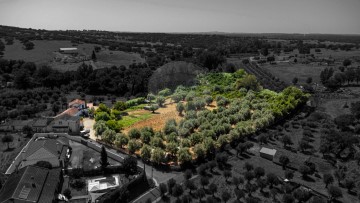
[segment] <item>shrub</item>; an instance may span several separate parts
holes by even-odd
[[[180,102],[183,98],[181,94],[175,93],[177,94],[172,95],[171,99],[176,103]]]
[[[166,150],[173,156],[175,156],[177,154],[178,148],[178,144],[174,142],[168,142],[168,144],[166,146]]]
[[[161,107],[162,107],[165,101],[165,97],[161,96],[158,96],[156,99],[156,103]]]
[[[73,179],[70,183],[70,186],[75,189],[79,190],[83,189],[86,185],[85,181],[81,179],[75,179],[74,181]]]
[[[64,196],[68,199],[71,199],[71,190],[68,188],[66,188],[63,192]]]
[[[285,173],[285,178],[290,180],[291,179],[294,177],[294,172],[290,171],[291,170],[286,170]]]
[[[150,104],[149,110],[153,112],[151,113],[155,113],[155,111],[159,109],[159,106],[156,104],[152,104],[151,106]]]
[[[266,177],[267,178],[267,182],[270,184],[270,188],[274,187],[273,186],[273,185],[277,185],[279,182],[279,181],[276,175],[272,173],[268,173]]]
[[[175,185],[176,184],[176,180],[172,178],[168,180],[167,183],[169,193],[172,193],[172,189]]]
[[[106,129],[103,133],[102,136],[102,140],[103,140],[107,143],[111,144],[115,141],[116,137],[116,133],[115,131],[110,129]]]
[[[294,203],[295,201],[295,199],[293,195],[289,194],[284,194],[283,197],[283,202],[286,203]]]
[[[126,156],[122,164],[124,170],[127,175],[132,175],[136,174],[138,170],[137,169],[137,159],[135,157],[131,156]]]
[[[310,167],[306,166],[307,165],[303,165],[299,167],[299,171],[302,175],[304,179],[305,178],[311,173],[311,171]]]
[[[256,167],[254,170],[255,177],[259,179],[260,178],[265,175],[265,169],[261,167]]]
[[[202,186],[204,190],[205,187],[206,186],[209,184],[209,178],[206,176],[201,176],[200,179],[200,183]]]
[[[189,151],[189,148],[185,147],[186,148],[180,148],[178,152],[178,161],[182,163],[188,162],[192,160],[192,157]]]
[[[223,191],[221,195],[222,200],[226,203],[231,197],[230,193],[226,191]]]
[[[172,195],[177,198],[179,198],[183,193],[184,192],[182,186],[178,184],[175,184],[172,189]]]
[[[176,109],[179,113],[179,115],[182,115],[182,113],[185,109],[184,105],[180,102],[178,103],[177,104]]]
[[[140,151],[140,155],[142,159],[146,161],[150,160],[151,156],[151,149],[148,145],[144,144]]]
[[[190,101],[189,100],[185,106],[185,108],[186,112],[191,111],[195,111],[196,110],[196,106],[195,106],[194,102]]]
[[[208,106],[213,102],[213,98],[210,96],[206,96],[205,99],[205,101]]]
[[[250,171],[254,169],[254,166],[248,162],[245,162],[244,166],[244,170],[245,169],[248,171]]]
[[[152,137],[150,143],[151,146],[154,147],[162,148],[163,149],[165,147],[163,141],[160,137]]]
[[[154,132],[152,128],[148,127],[145,127],[140,130],[141,134],[141,137],[140,137],[143,143],[149,144],[151,138],[154,134]]]
[[[130,139],[139,139],[141,137],[141,133],[139,129],[135,128],[133,128],[129,130],[128,135]]]
[[[111,117],[110,116],[107,112],[98,112],[100,113],[96,113],[95,117],[95,121],[102,121],[100,120],[106,121],[110,120]]]
[[[125,102],[121,101],[117,101],[114,105],[113,109],[114,107],[114,109],[119,111],[123,111],[127,109],[127,104]]]
[[[161,195],[164,196],[168,190],[167,189],[167,185],[164,183],[160,183],[159,187]]]
[[[134,141],[133,139],[129,141],[128,144],[128,149],[131,154],[135,153],[135,151],[139,150],[141,147],[140,143],[138,143],[135,139]]]
[[[163,96],[163,97],[170,96],[172,93],[170,89],[168,88],[166,88],[158,92],[158,95]]]
[[[157,164],[159,164],[165,161],[165,154],[164,150],[163,150],[159,148],[156,148],[152,151],[151,156],[151,161]]]
[[[206,171],[208,167],[206,164],[201,164],[198,168],[197,170],[200,175],[202,176],[206,175]]]
[[[330,186],[328,189],[328,193],[330,194],[331,198],[331,199],[335,199],[339,198],[343,196],[342,193],[341,189],[338,187],[334,186]]]
[[[191,91],[186,95],[185,100],[189,102],[190,101],[192,101],[195,97],[196,96],[195,92]]]

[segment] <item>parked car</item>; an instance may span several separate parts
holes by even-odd
[[[82,136],[86,134],[89,134],[90,133],[90,129],[86,129],[81,131],[80,130],[80,135],[82,135]]]
[[[84,134],[83,133],[82,137],[87,138],[91,137],[90,136],[90,134],[88,133]]]

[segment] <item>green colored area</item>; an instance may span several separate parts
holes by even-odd
[[[212,73],[204,74],[199,76],[197,86],[188,87],[178,86],[172,96],[170,96],[172,100],[184,100],[188,102],[184,105],[177,104],[177,110],[184,114],[182,121],[178,123],[174,120],[167,121],[162,132],[156,132],[150,127],[134,130],[125,135],[117,135],[108,131],[103,132],[103,126],[100,125],[95,129],[98,134],[102,134],[102,139],[109,143],[117,143],[118,147],[126,146],[129,152],[133,153],[141,149],[141,157],[146,160],[150,160],[156,163],[172,161],[186,162],[192,160],[194,155],[198,157],[204,156],[212,150],[223,147],[226,143],[236,142],[242,137],[251,135],[262,129],[272,125],[276,121],[286,116],[298,107],[306,102],[308,95],[304,93],[299,89],[295,87],[289,87],[278,93],[261,87],[255,76],[248,74],[242,69],[234,73]],[[143,120],[149,119],[153,114],[149,112],[142,114],[133,112],[133,115],[128,115],[117,121],[123,128],[125,128]],[[130,108],[125,110],[127,112],[144,107],[144,105],[138,105],[138,101],[133,100],[126,102],[135,104]],[[207,104],[212,103],[213,99],[216,103],[216,108],[210,111],[206,107]],[[174,158],[166,159],[165,153],[172,153]],[[159,102],[159,98],[165,98],[161,95],[157,95],[155,101]],[[101,106],[98,108],[104,111],[110,111]],[[106,117],[99,113],[96,118]],[[111,127],[110,122],[107,127]]]
[[[235,89],[235,84],[237,80],[241,80],[246,74],[246,72],[242,69],[240,70],[239,70],[234,73],[209,73],[202,75],[201,74],[198,78],[199,84],[196,88],[196,92],[197,96],[202,96],[204,93],[204,91],[209,91],[210,93],[214,98],[219,95],[223,96],[229,99],[239,98],[244,96],[244,94],[239,91],[240,90]]]
[[[145,109],[143,108],[149,104],[141,104],[139,105],[138,105],[130,107],[123,111],[124,112],[131,112],[136,110]]]
[[[135,115],[131,115],[122,117],[123,118],[119,121],[118,121],[122,126],[124,128],[128,127],[140,121],[145,120],[150,118],[155,114],[153,114],[149,112],[149,113]]]

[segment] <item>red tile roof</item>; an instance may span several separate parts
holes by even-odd
[[[58,118],[65,115],[72,116],[74,116],[80,111],[76,108],[68,108],[68,109],[64,111],[53,118]]]
[[[74,105],[78,105],[85,104],[85,101],[84,100],[76,99],[72,101],[69,103],[70,108],[71,107]]]

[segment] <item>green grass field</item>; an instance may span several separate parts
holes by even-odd
[[[141,105],[133,106],[131,107],[126,109],[124,112],[130,112],[136,110],[145,109],[143,108],[149,104],[139,104]]]
[[[141,114],[134,114],[127,116],[122,117],[122,120],[121,118],[120,123],[123,127],[124,128],[128,127],[140,121],[145,120],[151,118],[154,114],[153,115],[150,111],[149,113]]]

